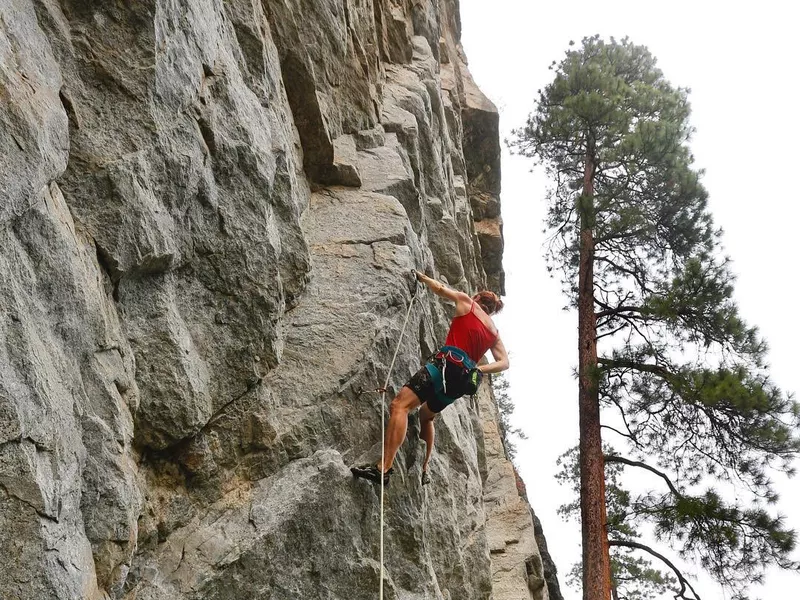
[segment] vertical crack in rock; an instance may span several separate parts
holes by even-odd
[[[313,181],[323,182],[328,171],[333,168],[334,149],[309,67],[291,51],[281,62],[281,68],[284,84],[296,127],[302,143],[304,166]]]

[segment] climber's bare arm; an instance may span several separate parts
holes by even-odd
[[[472,303],[472,299],[468,294],[449,288],[439,281],[431,278],[417,271],[416,275],[418,280],[426,285],[437,295],[443,298],[453,301],[456,305],[456,315],[465,314],[470,310]]]
[[[507,352],[499,336],[491,348],[491,352],[494,362],[479,366],[478,368],[483,374],[497,373],[505,370],[509,368],[509,360]]]

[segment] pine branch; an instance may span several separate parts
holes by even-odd
[[[619,435],[628,439],[636,446],[641,447],[641,445],[635,438],[630,430],[628,434],[624,433],[613,427],[601,423],[601,428],[607,429],[616,433]]]
[[[605,455],[604,459],[606,463],[617,463],[644,469],[654,473],[665,481],[668,487],[673,494],[680,499],[684,498],[683,494],[676,487],[668,476],[663,472],[643,462],[635,461],[616,455]]]
[[[610,241],[622,240],[623,239],[637,238],[637,240],[643,235],[648,233],[647,229],[642,228],[637,230],[636,229],[627,231],[623,233],[619,232],[614,234],[609,234],[596,238],[595,243],[596,246],[602,245]]]
[[[605,337],[612,336],[625,329],[628,327],[628,323],[624,323],[617,328],[598,335],[594,338],[597,341]],[[598,325],[598,330],[600,327]]]
[[[620,416],[625,427],[628,432],[630,438],[637,446],[641,447],[642,445],[639,441],[637,436],[632,429],[629,422],[624,408],[617,397],[613,394],[604,394],[604,397],[606,397],[616,406],[620,413]]]
[[[574,208],[571,208],[566,216],[561,223],[547,241],[550,242],[562,235],[564,230],[572,221],[574,210]]]
[[[622,359],[611,359],[603,357],[599,357],[598,362],[604,370],[622,369],[633,370],[650,373],[658,376],[662,379],[669,383],[676,383],[677,377],[674,373],[665,367],[659,365]]]
[[[609,265],[612,269],[630,276],[634,279],[642,290],[650,294],[654,293],[641,276],[641,274],[632,269],[621,266],[606,257],[599,255],[595,255],[594,260],[598,262],[602,262]]]
[[[672,562],[662,555],[648,546],[637,542],[624,540],[609,540],[609,547],[624,547],[641,550],[650,554],[661,561],[671,569],[677,577],[681,587],[680,590],[676,591],[674,596],[676,600],[701,600],[700,596],[696,592],[691,584],[682,573]],[[691,598],[686,595],[687,587],[695,598]]]
[[[595,302],[603,308],[605,309],[595,314],[596,318],[600,318],[611,315],[617,316],[624,312],[630,312],[643,313],[648,312],[644,308],[636,306],[619,306],[614,308],[596,299]],[[636,318],[629,315],[627,315],[631,318]]]

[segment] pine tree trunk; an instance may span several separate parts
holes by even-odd
[[[606,525],[604,466],[602,450],[597,372],[596,321],[593,294],[594,267],[593,210],[593,158],[591,151],[586,155],[582,198],[578,201],[581,224],[580,241],[578,302],[579,324],[579,397],[581,505],[583,565],[583,600],[611,600],[610,564]]]

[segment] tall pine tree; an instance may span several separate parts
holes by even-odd
[[[610,548],[614,548],[616,578],[625,569],[644,569],[634,552],[667,562],[680,597],[693,598],[691,586],[665,555],[639,541],[635,523],[651,522],[657,538],[670,543],[684,556],[697,558],[704,569],[744,599],[748,582],[757,581],[767,564],[798,568],[789,558],[795,546],[795,534],[765,508],[777,499],[768,475],[771,468],[791,472],[791,463],[800,451],[798,405],[770,382],[764,361],[766,345],[742,319],[732,298],[733,278],[707,205],[707,195],[688,147],[690,136],[688,90],[672,87],[647,49],[625,40],[587,38],[552,67],[556,77],[539,95],[535,111],[515,136],[516,151],[541,161],[551,179],[547,225],[554,232],[549,250],[550,268],[563,274],[564,289],[578,313],[578,366],[580,429],[578,468],[583,546],[583,600],[610,600],[612,592]],[[635,497],[613,483],[614,510],[607,515],[606,463],[618,469],[646,471],[659,478],[660,490]],[[702,486],[735,483],[750,493],[753,505],[731,499],[720,489]],[[603,450],[602,430],[615,436],[627,453]]]

